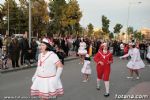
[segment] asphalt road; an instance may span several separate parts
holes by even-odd
[[[95,64],[92,60],[92,65],[91,63],[92,69],[92,73],[90,77],[90,79],[87,83],[83,83],[82,80],[82,76],[81,71],[82,65],[78,64],[79,62],[79,60],[78,59],[69,61],[65,63],[65,64],[62,77],[62,81],[64,89],[64,95],[60,97],[58,97],[58,100],[116,100],[115,95],[124,95],[132,88],[136,85],[141,83],[144,82],[149,82],[150,80],[150,76],[149,78],[150,72],[150,67],[145,67],[144,69],[140,70],[140,74],[141,78],[139,80],[133,79],[127,79],[126,76],[128,76],[128,71],[126,67],[126,65],[128,61],[126,60],[120,60],[119,58],[115,57],[114,58],[114,62],[111,67],[110,87],[110,96],[107,98],[106,98],[102,95],[105,93],[105,89],[104,84],[105,83],[101,82],[101,90],[99,91],[96,90],[96,73]],[[30,87],[32,84],[31,78],[35,71],[35,68],[31,68],[29,69],[21,70],[13,72],[11,72],[0,74],[0,100],[31,100],[29,97],[30,97]],[[15,98],[27,98],[29,99],[3,99],[11,96]],[[38,99],[33,99],[33,100],[37,100]]]

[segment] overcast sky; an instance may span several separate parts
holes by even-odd
[[[83,12],[83,16],[80,22],[82,26],[86,27],[89,23],[91,23],[97,28],[101,28],[101,16],[104,15],[111,21],[110,24],[110,30],[112,30],[116,23],[119,23],[123,25],[124,26],[124,30],[127,26],[127,20],[128,14],[129,16],[128,25],[134,27],[134,29],[138,29],[144,27],[150,28],[150,0],[77,0],[80,6],[81,11]],[[4,2],[4,0],[0,0],[0,3]],[[128,12],[128,9],[130,5],[129,15]],[[141,2],[140,4],[137,2]]]
[[[127,27],[127,23],[128,9],[130,5],[129,16],[128,25],[134,27],[134,29],[138,29],[142,27],[146,27],[150,28],[150,0],[78,0],[79,3],[82,11],[83,11],[83,18],[82,18],[80,23],[84,26],[85,26],[89,23],[92,23],[95,27],[99,28],[102,26],[101,23],[101,16],[104,15],[111,21],[110,24],[110,31],[114,27],[116,23],[119,23],[123,25],[125,29]],[[141,2],[140,4],[137,2]]]

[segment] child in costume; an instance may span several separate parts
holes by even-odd
[[[81,71],[83,75],[83,82],[87,82],[89,80],[89,76],[91,73],[91,65],[89,64],[91,64],[90,60],[91,60],[88,54],[87,53],[84,60],[84,64],[81,70]]]
[[[113,61],[112,53],[108,50],[108,48],[107,43],[103,43],[100,47],[99,51],[98,51],[94,57],[94,61],[96,62],[97,66],[96,65],[97,73],[97,90],[100,90],[100,81],[103,80],[105,84],[106,93],[103,95],[106,97],[110,96],[109,95],[109,78],[111,70],[111,64]]]

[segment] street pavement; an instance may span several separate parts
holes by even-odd
[[[123,98],[121,98],[121,95],[127,95],[137,94],[137,93],[141,95],[148,95],[148,98],[142,100],[150,100],[150,79],[149,75],[150,71],[150,67],[146,66],[145,68],[140,70],[140,79],[138,80],[134,79],[136,78],[131,79],[127,79],[128,74],[128,70],[126,67],[128,60],[122,60],[117,57],[114,57],[114,62],[111,67],[110,86],[110,96],[107,98],[104,97],[105,89],[104,84],[105,83],[101,82],[101,90],[99,91],[96,90],[96,71],[95,64],[92,60],[91,68],[92,66],[92,73],[90,77],[90,80],[86,83],[82,83],[82,78],[81,69],[83,65],[79,64],[79,59],[76,59],[65,62],[64,68],[62,76],[62,81],[64,89],[64,95],[60,97],[58,97],[58,100],[123,100]],[[24,70],[14,71],[6,73],[1,73],[0,76],[0,100],[39,100],[37,99],[33,99],[29,98],[30,96],[30,88],[32,84],[31,80],[36,68],[29,68]],[[28,99],[3,99],[11,96],[15,97],[13,96],[18,96],[26,98],[28,97]],[[142,99],[135,99],[137,100],[141,100]],[[126,99],[129,100],[131,99]]]

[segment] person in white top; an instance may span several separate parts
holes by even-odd
[[[40,53],[38,58],[38,62],[36,71],[32,78],[32,81],[33,83],[31,87],[31,96],[37,96],[41,98],[41,100],[48,100],[50,98],[55,98],[59,95],[62,95],[64,93],[62,84],[60,79],[63,68],[63,66],[58,57],[54,52],[50,50],[50,46],[49,41],[47,38],[44,38],[41,43],[40,48]]]
[[[124,53],[124,44],[122,42],[120,45],[121,52],[120,50],[120,55],[121,57]]]
[[[130,74],[130,76],[126,78],[133,78],[133,73],[134,71],[137,76],[136,79],[139,79],[139,74],[138,70],[145,67],[145,65],[142,60],[140,56],[140,54],[139,49],[136,48],[134,43],[129,43],[129,49],[128,53],[120,57],[120,58],[124,58],[130,56],[131,56],[131,58],[127,65],[127,68],[129,68]]]
[[[146,55],[148,63],[150,63],[150,43],[148,43],[147,51],[147,55]]]
[[[85,55],[87,54],[86,45],[86,44],[83,39],[82,37],[81,40],[81,41],[79,45],[80,46],[78,50],[78,53],[81,59],[80,58],[80,62],[79,65],[80,63],[83,64]]]

